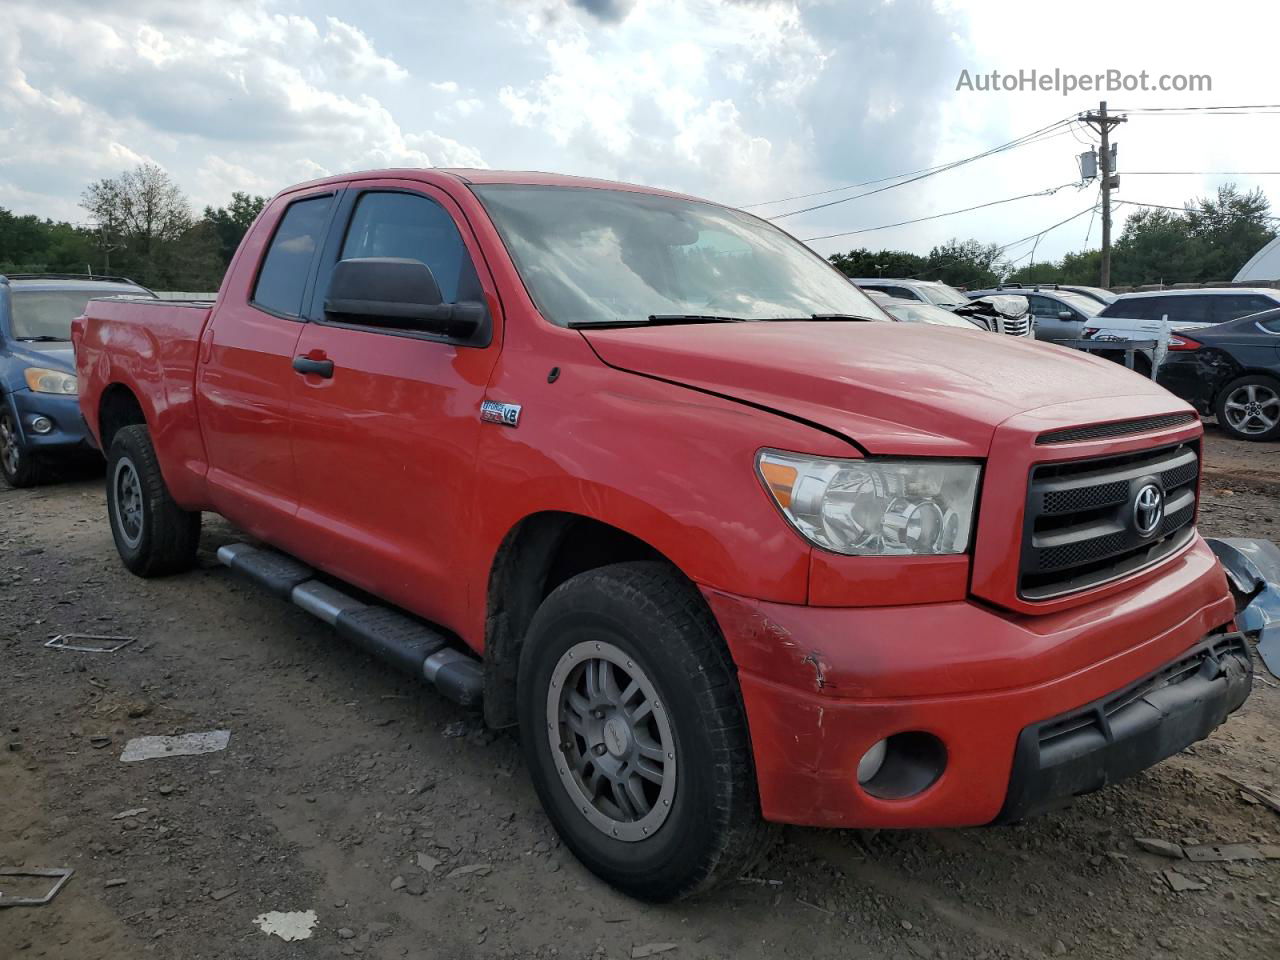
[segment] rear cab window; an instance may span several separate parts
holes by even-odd
[[[316,252],[323,238],[334,199],[332,194],[296,200],[290,204],[282,217],[264,257],[251,299],[253,304],[271,313],[287,317],[298,317],[301,313],[303,296]]]

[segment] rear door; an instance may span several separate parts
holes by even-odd
[[[264,539],[283,542],[297,506],[297,478],[291,445],[289,407],[296,377],[291,366],[304,321],[304,299],[313,282],[320,247],[338,202],[339,187],[331,186],[282,198],[269,210],[237,257],[202,340],[196,397],[209,466],[208,481],[213,506],[237,524]]]
[[[1029,311],[1035,319],[1035,334],[1037,340],[1059,341],[1078,338],[1082,335],[1083,317],[1078,315],[1064,304],[1055,299],[1045,295],[1036,293],[1028,293]],[[1062,319],[1061,313],[1071,313],[1074,319]]]
[[[312,560],[329,571],[447,626],[454,622],[466,605],[456,575],[456,558],[469,529],[469,509],[476,498],[474,461],[483,395],[500,348],[501,326],[493,284],[462,212],[444,192],[416,181],[365,181],[347,192],[330,240],[323,252],[308,323],[295,349],[298,356],[332,363],[332,375],[293,374],[294,447],[299,487],[298,531]],[[491,330],[486,344],[470,346],[439,335],[336,321],[322,310],[328,279],[337,260],[365,257],[398,257],[419,260],[431,268],[446,302],[481,301],[489,307]]]

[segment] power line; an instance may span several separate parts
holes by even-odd
[[[1039,239],[1047,233],[1092,211],[1096,211],[1098,205],[1096,203],[1052,225],[1032,234],[996,248],[997,253],[1030,240]]]
[[[1025,136],[964,159],[940,165],[900,176],[909,178],[859,194],[769,216],[764,219],[774,220],[814,211],[880,193],[921,180],[933,175],[963,166],[974,161],[1043,139],[1048,139],[1045,135],[1070,122],[1071,118],[1067,118],[1044,127]],[[883,178],[882,181],[870,181],[865,185],[895,178]],[[1066,134],[1067,130],[1062,130],[1052,136]],[[843,187],[836,190],[850,189],[853,187]],[[788,199],[801,199],[799,196]]]
[[[929,175],[946,170],[1035,141],[1065,123],[1073,122],[1074,117],[1068,117],[1008,142],[969,157],[899,174],[823,190],[771,200],[739,205],[739,209],[746,209],[827,195],[865,186],[869,186],[919,175]],[[775,215],[779,217],[792,215],[789,213]]]
[[[1161,113],[1237,113],[1258,112],[1280,110],[1280,104],[1256,104],[1252,105],[1226,105],[1204,106],[1163,107],[1116,108],[1119,112],[1152,114]]]
[[[1129,200],[1116,200],[1117,205],[1124,205],[1124,204],[1168,210],[1183,213],[1209,213],[1203,208],[1185,207],[1176,207],[1168,205],[1142,202]],[[1259,214],[1259,218],[1276,221],[1280,221],[1280,216],[1269,215],[1265,214]]]
[[[1162,176],[1250,176],[1261,176],[1280,175],[1280,171],[1125,171],[1122,175],[1129,176],[1145,175]]]
[[[967,212],[1038,196],[1049,196],[1066,187],[1076,185],[1075,181],[1035,192],[976,205],[960,209],[895,223],[814,237],[806,238],[805,243],[853,235],[928,221]]]

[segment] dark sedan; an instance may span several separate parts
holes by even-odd
[[[1280,439],[1280,309],[1272,309],[1216,325],[1180,331],[1172,336],[1167,356],[1156,375],[1159,383],[1197,408],[1201,413],[1215,415],[1224,432],[1241,439],[1261,441]]]
[[[71,324],[92,297],[130,296],[155,297],[152,292],[126,279],[47,274],[39,275],[0,275],[0,474],[11,487],[26,487],[40,482],[51,460],[91,451],[79,412],[73,351],[70,339]]]

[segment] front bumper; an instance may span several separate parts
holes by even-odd
[[[36,393],[26,389],[13,391],[6,400],[11,403],[24,446],[29,450],[42,453],[68,453],[93,450],[82,418],[77,396],[71,395]],[[52,421],[53,428],[45,433],[37,433],[32,428],[32,421],[38,417],[44,417]]]
[[[1121,691],[1070,712],[1024,729],[1018,739],[1008,793],[998,821],[1015,821],[1059,807],[1072,798],[1133,775],[1203,739],[1244,703],[1251,691],[1253,666],[1248,647],[1241,632],[1214,634],[1176,660]]]
[[[1232,621],[1234,605],[1215,557],[1198,535],[1186,551],[1162,566],[1159,576],[1082,606],[1038,616],[1016,614],[973,601],[883,607],[823,608],[770,604],[704,589],[733,655],[747,711],[763,814],[768,820],[812,826],[901,828],[975,826],[1045,808],[1046,804],[1135,772],[1209,733],[1249,690],[1214,677],[1213,695],[1167,705],[1178,717],[1154,735],[1134,720],[1137,739],[1129,739],[1129,714],[1115,721],[1122,742],[1106,755],[1084,750],[1082,767],[1101,766],[1100,777],[1089,779],[1042,748],[1034,768],[1018,749],[1025,732],[1114,697],[1185,657]],[[858,761],[880,739],[916,730],[937,737],[946,749],[946,769],[929,787],[913,795],[892,800],[872,795],[857,784]],[[1054,782],[1054,769],[1069,771]]]

